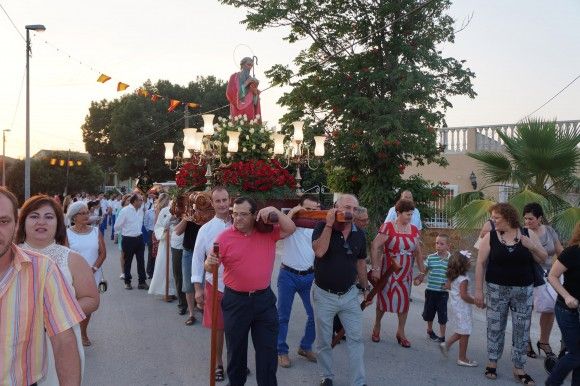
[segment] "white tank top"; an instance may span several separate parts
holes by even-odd
[[[83,234],[77,233],[70,228],[67,229],[67,236],[70,249],[80,254],[87,262],[90,267],[94,266],[98,257],[99,247],[99,230],[95,227],[91,227],[91,231]],[[95,274],[95,279],[98,286],[101,278],[101,270],[98,270]]]

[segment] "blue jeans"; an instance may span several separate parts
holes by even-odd
[[[116,217],[113,213],[110,218],[111,232],[111,240],[114,240],[114,226],[116,221]]]
[[[279,325],[279,329],[277,345],[279,355],[288,354],[289,348],[286,342],[289,321],[295,294],[298,293],[304,305],[307,315],[307,320],[304,334],[299,347],[307,351],[312,351],[312,345],[315,339],[315,330],[314,315],[310,297],[310,293],[315,274],[299,275],[288,271],[284,269],[280,269],[278,279],[278,304],[277,302]]]
[[[570,310],[559,302],[557,302],[555,308],[555,315],[565,343],[568,353],[559,360],[546,381],[546,385],[561,385],[568,374],[572,371],[572,385],[576,386],[580,385],[580,322],[578,310]]]
[[[102,235],[104,236],[106,228],[107,228],[108,218],[108,214],[104,214],[101,222],[99,226],[99,229]]]
[[[317,341],[317,362],[321,377],[333,379],[334,375],[332,371],[332,350],[331,346],[334,315],[338,316],[344,327],[347,336],[346,343],[348,351],[352,386],[361,386],[366,384],[365,377],[365,369],[363,360],[364,352],[364,345],[362,341],[362,312],[358,295],[358,289],[353,285],[347,293],[339,296],[326,291],[313,284],[312,289],[312,297],[314,305]]]

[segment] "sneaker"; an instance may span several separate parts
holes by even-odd
[[[448,357],[448,348],[446,344],[446,343],[442,342],[444,343],[440,343],[439,346],[441,352],[444,357]]]
[[[138,285],[138,289],[143,290],[147,290],[149,289],[149,285],[146,283],[139,283]]]
[[[119,278],[120,280],[124,280],[125,279],[125,275],[126,274],[122,273]]]
[[[278,363],[280,367],[287,368],[291,367],[291,363],[288,355],[286,354],[281,354],[283,355],[278,355]]]
[[[308,351],[301,348],[298,351],[298,355],[305,357],[308,361],[316,363],[317,361],[316,354],[312,351]]]
[[[333,382],[332,379],[328,378],[321,379],[320,386],[333,386]]]
[[[438,336],[431,330],[432,331],[427,331],[428,336],[432,341],[436,341],[439,342],[440,337]]]
[[[132,283],[125,283],[124,288],[127,290],[132,290],[133,288],[131,284]]]

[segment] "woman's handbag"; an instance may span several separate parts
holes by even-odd
[[[107,291],[108,287],[108,283],[106,279],[104,278],[104,274],[101,267],[101,279],[98,285],[98,289],[99,293],[104,293]]]

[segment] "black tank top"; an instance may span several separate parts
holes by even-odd
[[[533,275],[532,266],[533,258],[531,252],[521,244],[521,240],[517,243],[511,246],[507,246],[501,243],[496,232],[492,231],[490,234],[490,252],[487,265],[486,276],[485,278],[487,282],[505,286],[528,286],[533,284]]]

